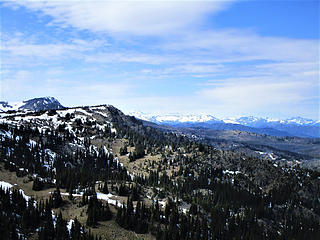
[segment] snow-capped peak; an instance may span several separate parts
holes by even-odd
[[[40,98],[36,98],[19,102],[3,102],[5,101],[0,102],[0,112],[15,111],[37,111],[53,109],[63,109],[64,107],[60,104],[58,100],[52,97],[42,97]]]
[[[309,125],[314,124],[317,122],[312,120],[313,119],[308,119],[300,117],[292,117],[294,118],[287,119],[286,122],[288,123],[302,125]]]
[[[188,114],[182,114],[174,113],[170,114],[158,115],[147,114],[140,112],[136,111],[134,112],[130,112],[129,115],[131,115],[143,120],[149,121],[157,123],[194,123],[215,122],[220,122],[222,121],[218,119],[211,115],[201,114],[202,115]]]

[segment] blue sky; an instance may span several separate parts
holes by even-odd
[[[319,119],[319,1],[129,1],[1,1],[1,100],[18,101],[40,96],[53,96],[60,100],[62,104],[69,106],[103,104],[111,104],[126,112],[137,110],[153,114],[176,113],[211,114],[218,117],[249,115],[282,118],[297,116]]]

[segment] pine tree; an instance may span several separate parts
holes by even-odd
[[[38,191],[42,190],[44,186],[43,185],[42,181],[39,180],[39,178],[35,178],[35,181],[34,179],[32,190],[37,191]]]
[[[102,191],[103,193],[108,194],[109,194],[108,185],[107,184],[107,180],[104,184]]]
[[[56,226],[55,235],[56,235],[55,239],[58,240],[64,240],[69,238],[69,235],[68,230],[66,226],[66,222],[62,217],[61,211],[57,217]]]
[[[56,208],[60,207],[63,203],[63,201],[61,195],[60,190],[58,187],[52,194],[50,199],[51,201],[52,207]]]

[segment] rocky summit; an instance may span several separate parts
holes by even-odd
[[[4,101],[0,102],[0,112],[15,111],[23,111],[21,112],[28,111],[39,111],[55,109],[64,109],[64,105],[63,107],[58,100],[52,97],[42,97],[40,98],[35,98],[28,100],[27,100],[20,102],[16,102],[12,103]]]

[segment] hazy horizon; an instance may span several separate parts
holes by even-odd
[[[313,1],[124,1],[4,1],[0,2],[1,14],[1,88],[0,101],[15,102],[43,96],[53,96],[66,106],[110,104],[127,113],[137,111],[154,114],[176,113],[183,114],[208,114],[219,117],[242,116],[253,116],[283,119],[299,116],[316,120],[320,120],[319,109],[319,1]]]

